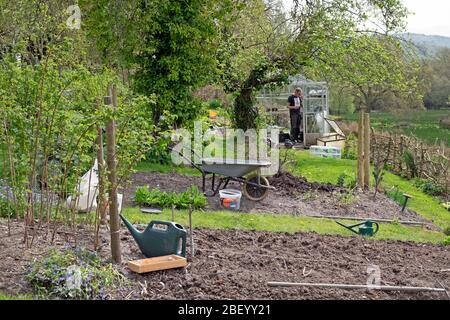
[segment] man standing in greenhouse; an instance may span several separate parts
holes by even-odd
[[[288,99],[288,106],[290,114],[291,132],[291,140],[294,142],[301,142],[300,133],[300,126],[302,118],[303,106],[303,93],[300,88],[296,88],[294,92]]]

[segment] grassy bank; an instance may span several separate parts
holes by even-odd
[[[409,111],[392,113],[386,112],[371,112],[371,123],[374,129],[401,132],[408,134],[412,134],[418,137],[428,143],[434,144],[436,140],[445,142],[450,148],[450,130],[441,126],[439,121],[450,115],[450,110],[432,110],[430,111]],[[343,117],[344,120],[353,121],[357,121],[358,115],[356,114],[351,114]]]
[[[242,213],[238,213],[226,211],[208,212],[194,211],[192,218],[193,228],[226,229],[253,230],[260,231],[295,233],[300,232],[315,232],[322,234],[349,236],[356,236],[352,232],[338,225],[333,220],[304,217],[296,217],[289,215],[256,214]],[[438,244],[443,243],[445,236],[441,233],[427,230],[420,227],[413,227],[396,224],[380,224],[380,232],[372,239],[381,240],[396,240]],[[164,210],[162,214],[145,214],[140,212],[139,208],[124,208],[123,215],[133,223],[146,224],[153,220],[171,220],[171,210]],[[187,211],[177,210],[175,214],[175,221],[185,226],[188,226],[188,215]],[[343,221],[348,224],[353,224],[355,222]]]
[[[316,181],[326,183],[331,183],[336,184],[339,176],[344,173],[352,177],[356,177],[356,168],[357,164],[355,160],[337,159],[324,159],[312,156],[306,151],[300,151],[295,153],[294,158],[294,163],[289,166],[289,170],[294,174],[304,176],[310,181]],[[424,193],[413,185],[412,182],[390,173],[386,172],[382,185],[385,190],[397,186],[402,192],[410,194],[413,198],[409,202],[408,208],[415,211],[422,216],[442,228],[450,226],[450,212],[445,209],[437,199]]]

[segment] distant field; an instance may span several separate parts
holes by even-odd
[[[443,141],[446,145],[450,147],[450,129],[442,127],[440,124],[440,120],[450,115],[450,110],[422,111],[412,111],[400,110],[396,113],[382,112],[372,112],[371,115],[372,126],[376,129],[382,130],[402,132],[406,134],[412,134],[418,137],[428,143],[433,144],[437,141]],[[351,114],[343,117],[344,120],[357,121],[358,114]]]

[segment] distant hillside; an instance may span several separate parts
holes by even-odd
[[[425,56],[431,56],[435,54],[440,48],[450,48],[450,37],[438,36],[418,34],[411,33],[401,34],[401,37],[414,43],[420,55]]]

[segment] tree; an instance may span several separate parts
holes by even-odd
[[[138,93],[149,95],[154,93],[157,97],[157,102],[154,107],[152,116],[154,123],[158,123],[164,110],[170,112],[178,125],[194,118],[198,112],[198,107],[193,98],[193,92],[201,86],[209,82],[215,73],[216,59],[215,61],[216,28],[215,19],[219,17],[226,4],[221,4],[217,1],[187,0],[157,0],[135,0],[123,2],[118,0],[112,1],[101,0],[97,3],[85,2],[85,6],[88,10],[87,24],[93,37],[97,39],[97,45],[104,58],[108,61],[132,69],[133,73],[133,87]],[[116,19],[109,19],[112,15]]]
[[[425,107],[429,109],[448,107],[450,104],[450,49],[446,48],[443,48],[436,53],[432,58],[424,62],[422,66],[422,79],[425,84],[424,87],[425,94],[424,99]]]
[[[323,1],[315,0],[309,1],[295,0],[293,8],[284,21],[280,21],[279,14],[275,14],[269,3],[259,0],[254,0],[241,3],[237,6],[229,21],[224,21],[222,28],[222,43],[218,53],[222,74],[222,80],[227,90],[234,93],[236,97],[234,105],[234,121],[236,126],[245,129],[256,126],[257,111],[254,107],[254,93],[263,86],[283,83],[289,74],[301,72],[311,78],[334,74],[337,81],[350,78],[356,86],[367,84],[368,78],[374,84],[382,84],[392,72],[397,75],[398,63],[380,66],[378,62],[381,57],[389,57],[389,62],[395,62],[386,46],[381,46],[382,42],[392,42],[391,35],[403,27],[406,11],[400,0],[380,1],[359,1],[347,0]],[[358,70],[357,74],[351,75],[350,70]],[[398,83],[404,84],[400,78]]]

